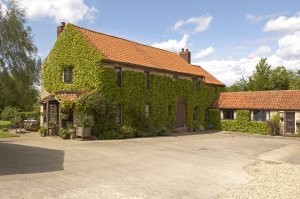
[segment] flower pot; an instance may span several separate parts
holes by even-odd
[[[89,127],[77,127],[77,136],[81,137],[82,139],[85,138],[90,138],[91,136],[91,128]]]

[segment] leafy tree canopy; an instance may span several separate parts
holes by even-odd
[[[274,69],[268,64],[266,58],[262,58],[256,66],[256,69],[251,76],[246,79],[243,77],[239,80],[235,82],[232,86],[226,88],[226,90],[230,92],[243,91],[254,91],[275,90],[279,90],[300,89],[300,71],[296,71],[290,70],[284,67],[285,66],[280,66]]]
[[[31,28],[25,25],[25,12],[15,0],[5,0],[0,2],[0,75],[0,107],[2,110],[4,106],[16,106],[24,110],[29,110],[37,100],[38,94],[37,85],[38,87],[40,79],[39,77],[41,61],[37,55],[37,49],[33,42],[31,34]]]

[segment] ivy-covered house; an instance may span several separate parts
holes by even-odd
[[[111,103],[116,104],[117,123],[130,126],[133,122],[132,109],[137,110],[147,118],[154,125],[163,125],[169,128],[182,128],[196,129],[205,125],[205,115],[206,111],[224,89],[224,84],[202,68],[191,64],[191,53],[185,48],[178,54],[102,33],[97,32],[73,25],[62,23],[57,30],[58,37],[51,51],[42,66],[42,77],[41,110],[42,114],[41,125],[51,128],[51,125],[59,128],[65,126],[74,126],[75,102],[82,96],[92,92],[102,93]],[[68,107],[67,115],[60,114]]]
[[[237,92],[227,92],[221,93],[219,98],[216,100],[212,106],[213,110],[210,111],[210,117],[208,123],[211,128],[216,128],[221,130],[245,132],[265,134],[269,132],[269,127],[266,123],[277,115],[280,119],[281,127],[281,132],[285,134],[296,134],[300,129],[300,90],[276,90],[274,91],[259,91]]]

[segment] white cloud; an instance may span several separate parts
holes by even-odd
[[[34,20],[48,19],[49,18],[53,20],[57,23],[63,21],[77,23],[78,21],[87,20],[91,22],[93,21],[95,16],[99,11],[93,6],[88,6],[85,2],[85,0],[49,0],[45,1],[37,0],[18,0],[25,8],[29,19]]]
[[[157,42],[152,45],[154,47],[155,47],[171,51],[176,52],[180,52],[178,51],[182,48],[185,48],[187,45],[189,39],[189,35],[185,34],[179,41],[170,39],[167,41],[166,41],[159,43]]]
[[[266,32],[274,31],[281,32],[293,32],[299,30],[300,30],[300,15],[297,15],[289,18],[285,16],[281,16],[275,19],[270,19],[266,24],[263,29]]]
[[[249,56],[250,58],[261,57],[265,57],[269,55],[272,51],[270,47],[268,46],[260,46],[260,47],[254,50]]]
[[[246,16],[246,20],[252,23],[257,23],[265,19],[265,16],[261,15],[257,15],[247,14]]]
[[[211,46],[207,48],[203,50],[202,50],[199,52],[195,54],[194,59],[199,59],[210,56],[213,54],[214,54],[215,50],[212,46]]]
[[[208,29],[213,18],[212,16],[206,15],[202,15],[204,16],[197,17],[193,17],[186,20],[180,20],[176,22],[174,26],[174,30],[178,31],[179,30],[183,29],[183,27],[189,24],[195,25],[195,28],[192,30],[185,30],[185,32],[194,33],[198,32],[202,32]]]
[[[276,55],[284,59],[292,60],[299,59],[300,59],[300,31],[285,36],[278,41],[278,49],[276,53]]]

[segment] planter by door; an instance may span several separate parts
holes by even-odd
[[[177,105],[176,120],[176,126],[174,127],[178,128],[186,126],[185,125],[185,104],[184,100],[180,100],[182,99],[178,100]]]
[[[285,133],[290,133],[294,134],[295,132],[295,112],[285,112]]]
[[[81,137],[82,139],[86,138],[90,138],[91,136],[91,128],[89,127],[77,127],[77,136]]]

